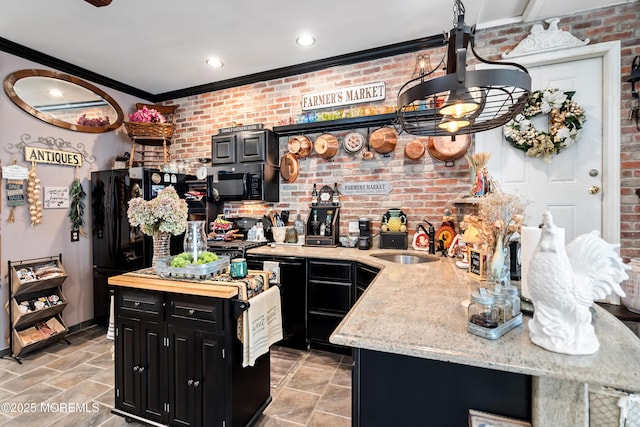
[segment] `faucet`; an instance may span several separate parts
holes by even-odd
[[[431,254],[435,254],[435,230],[433,226],[430,222],[425,219],[423,221],[429,226],[427,234],[428,234],[429,240],[429,249],[428,253]]]

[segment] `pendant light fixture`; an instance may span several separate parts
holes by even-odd
[[[446,56],[446,75],[430,78],[440,67],[423,73],[404,84],[399,91],[398,100],[398,119],[404,131],[412,135],[435,136],[476,133],[502,126],[519,113],[528,100],[531,89],[531,79],[525,67],[515,63],[495,62],[481,58],[474,50],[475,27],[469,28],[464,21],[464,6],[460,0],[455,0],[454,5],[454,25],[445,41],[448,46]],[[501,67],[481,70],[467,70],[467,45],[478,61]]]

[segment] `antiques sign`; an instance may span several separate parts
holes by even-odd
[[[369,182],[365,182],[345,183],[340,186],[339,193],[345,195],[365,195],[377,194],[388,195],[392,191],[393,187],[389,181],[373,181]]]
[[[64,151],[45,149],[26,146],[24,147],[25,153],[25,160],[30,162],[43,163],[48,163],[66,166],[75,166],[79,167],[82,166],[82,153],[77,153]]]
[[[359,86],[346,87],[334,90],[303,95],[302,100],[302,111],[311,110],[369,102],[373,101],[384,100],[386,95],[386,87],[384,82],[378,82]]]

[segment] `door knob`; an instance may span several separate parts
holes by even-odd
[[[600,192],[600,187],[596,186],[591,186],[588,191],[589,191],[590,194],[596,194]]]
[[[189,386],[193,385],[193,382],[195,382],[191,379],[187,381],[187,383]]]
[[[193,382],[193,386],[196,387],[200,386],[199,385],[199,381],[197,380]]]

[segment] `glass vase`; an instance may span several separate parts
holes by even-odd
[[[155,268],[157,263],[157,259],[166,258],[170,256],[170,245],[171,233],[157,233],[152,236],[153,246],[152,267]]]
[[[207,242],[206,225],[206,221],[188,221],[183,242],[184,251],[191,254],[194,262],[197,260],[201,253],[206,252],[208,247]]]
[[[511,281],[510,278],[511,274],[510,267],[510,254],[509,247],[503,244],[503,239],[498,237],[495,248],[492,251],[488,265],[487,277],[488,287],[491,288],[496,285],[504,286],[509,286]]]

